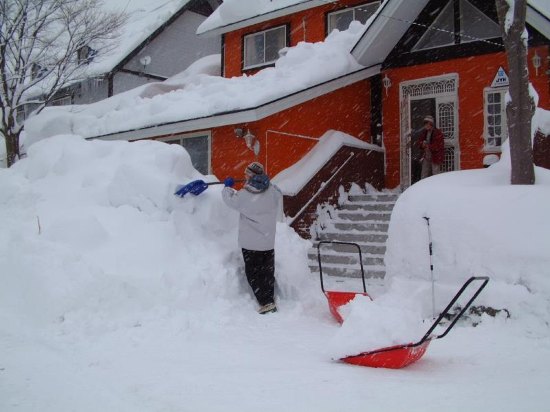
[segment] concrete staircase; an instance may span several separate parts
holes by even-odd
[[[384,256],[386,248],[387,233],[392,210],[399,194],[376,193],[370,194],[349,195],[347,200],[335,208],[328,206],[323,209],[315,226],[316,237],[314,241],[316,246],[319,241],[325,240],[356,243],[360,246],[365,276],[366,279],[382,279],[385,275]],[[336,244],[321,244],[321,259],[323,271],[323,275],[356,278],[361,276],[358,248],[352,246]],[[319,274],[317,248],[313,247],[308,253],[310,270],[315,274]]]

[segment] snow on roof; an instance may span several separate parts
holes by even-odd
[[[550,39],[550,2],[547,0],[529,0],[527,9],[526,20],[527,22],[548,39]]]
[[[75,80],[71,81],[67,85],[89,78],[97,77],[109,73],[150,36],[180,10],[192,0],[165,0],[159,4],[148,0],[109,0],[100,4],[105,12],[124,12],[128,19],[121,29],[118,36],[114,41],[109,51],[101,56],[97,56],[86,65],[77,70]],[[48,77],[24,93],[27,99],[40,95],[51,86],[52,78]],[[93,49],[94,45],[88,45]]]
[[[285,54],[276,63],[275,67],[267,68],[252,76],[225,78],[209,74],[192,66],[181,75],[163,82],[149,84],[92,104],[57,107],[48,107],[40,114],[27,120],[25,130],[30,143],[41,138],[59,134],[72,133],[87,137],[95,137],[172,122],[176,122],[223,114],[230,112],[254,108],[334,79],[366,69],[357,63],[350,53],[351,48],[365,27],[355,21],[348,30],[342,32],[334,31],[324,41],[312,44],[303,42],[286,50]],[[195,64],[204,64],[202,60]]]
[[[320,138],[318,143],[301,159],[293,165],[278,174],[273,178],[273,182],[279,187],[284,194],[293,196],[297,194],[311,179],[342,146],[348,146],[379,151],[383,151],[382,147],[367,143],[343,132],[333,130],[329,130]]]
[[[226,32],[278,17],[294,13],[298,11],[334,2],[330,0],[225,0],[198,28],[197,34],[217,34]]]
[[[106,11],[115,12],[125,12],[129,19],[122,29],[117,45],[109,54],[100,59],[95,59],[89,64],[88,71],[90,76],[98,75],[106,73],[110,71],[115,67],[138,46],[144,41],[156,30],[169,20],[172,16],[188,4],[191,0],[167,0],[161,1],[139,0],[111,0],[103,2],[103,6]]]
[[[401,38],[418,15],[428,2],[428,0],[418,0],[413,3],[402,0],[385,0],[369,20],[368,24],[363,34],[352,50],[352,54],[362,65],[379,64],[383,62],[396,44]]]
[[[528,0],[528,5],[531,6],[541,13],[548,19],[550,19],[550,2],[547,1],[549,0]]]
[[[414,2],[403,0],[385,0],[371,18],[371,22],[367,26],[365,31],[352,50],[352,54],[362,65],[369,66],[382,63],[395,45],[402,37],[428,2],[428,0],[418,0]],[[529,0],[527,3],[542,14],[537,13],[528,7],[526,21],[548,38],[550,38],[550,2],[546,0]]]

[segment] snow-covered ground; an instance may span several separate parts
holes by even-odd
[[[550,170],[537,169],[537,185],[526,187],[510,187],[508,157],[488,169],[449,173],[420,182],[402,194],[393,212],[386,260],[388,275],[385,284],[368,285],[374,302],[359,298],[346,308],[347,317],[342,327],[331,317],[317,278],[309,274],[306,253],[311,244],[301,239],[282,222],[277,228],[276,259],[278,313],[263,316],[256,314],[256,304],[243,277],[243,264],[236,242],[237,215],[222,204],[220,186],[212,186],[200,196],[173,197],[176,185],[204,177],[192,168],[189,157],[183,148],[150,141],[124,142],[85,141],[81,137],[65,135],[42,140],[28,147],[28,157],[0,174],[0,408],[1,412],[130,411],[381,411],[546,411],[550,364],[550,216]],[[402,370],[365,368],[338,362],[338,356],[419,339],[427,329],[432,313],[427,227],[423,216],[430,217],[433,240],[436,310],[441,310],[463,282],[471,275],[488,275],[492,280],[475,303],[510,311],[510,319],[502,311],[495,319],[484,314],[476,328],[463,321],[444,339],[433,341],[423,359]]]

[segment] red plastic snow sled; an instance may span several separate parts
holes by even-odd
[[[340,307],[348,303],[358,295],[368,296],[370,298],[366,290],[364,271],[362,257],[362,253],[359,245],[355,243],[335,241],[320,241],[317,245],[317,255],[319,268],[321,288],[328,301],[330,312],[339,323],[343,323],[343,318],[339,311]],[[327,291],[324,287],[322,265],[321,253],[320,249],[322,244],[350,245],[356,247],[358,251],[363,291],[364,292],[331,291]]]
[[[402,368],[420,359],[424,354],[429,344],[432,340],[439,339],[447,335],[449,332],[470,306],[489,281],[489,277],[470,277],[465,283],[448,305],[435,321],[423,337],[418,342],[387,347],[342,358],[341,360],[348,363],[362,366],[391,368],[396,369]],[[456,315],[451,315],[450,312],[457,301],[468,287],[473,281],[481,281],[480,285],[467,303]],[[453,318],[443,333],[439,335],[431,335],[435,328],[441,323],[443,319],[449,319]]]

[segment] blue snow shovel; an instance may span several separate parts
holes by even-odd
[[[189,183],[179,188],[174,194],[175,195],[183,198],[188,192],[196,196],[200,195],[203,192],[211,185],[225,184],[223,181],[219,182],[211,182],[207,183],[202,180],[196,180]],[[235,183],[240,182],[244,182],[244,180],[234,180]]]

